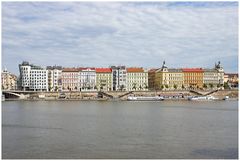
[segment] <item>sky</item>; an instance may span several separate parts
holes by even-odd
[[[18,64],[25,61],[44,67],[51,65],[60,65],[66,67],[107,67],[111,65],[125,65],[131,67],[158,68],[162,66],[164,59],[168,68],[195,67],[213,68],[215,63],[220,61],[226,72],[238,72],[238,2],[2,2],[2,68],[6,67],[11,72],[19,74]]]

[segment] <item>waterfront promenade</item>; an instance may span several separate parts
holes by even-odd
[[[73,91],[53,92],[31,91],[2,91],[7,101],[8,100],[110,100],[115,99],[122,100],[126,100],[128,96],[144,96],[148,97],[157,96],[163,96],[167,98],[174,99],[186,98],[190,96],[207,96],[205,95],[213,96],[219,99],[223,99],[225,96],[229,96],[229,97],[234,99],[238,99],[238,91],[237,89],[233,89],[231,90],[201,90],[197,91],[191,90],[168,90],[162,91],[164,90],[154,91],[103,91],[105,92],[99,91],[85,92]]]

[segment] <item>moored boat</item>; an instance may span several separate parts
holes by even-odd
[[[193,97],[189,97],[188,100],[216,100],[218,99],[212,96],[195,96]]]
[[[144,96],[146,97],[142,96],[130,96],[126,99],[129,101],[162,101],[165,99],[163,97],[159,96],[152,97],[148,97]]]

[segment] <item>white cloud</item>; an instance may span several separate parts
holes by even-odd
[[[18,69],[17,66],[23,59],[43,66],[57,64],[65,66],[107,66],[111,64],[123,64],[131,66],[157,67],[161,66],[162,61],[166,60],[168,67],[182,67],[186,66],[191,67],[209,67],[213,66],[215,61],[221,60],[222,61],[226,71],[237,71],[238,43],[238,8],[236,4],[232,3],[218,3],[186,4],[184,3],[180,4],[158,2],[156,3],[116,3],[82,2],[68,3],[64,2],[54,3],[38,2],[40,3],[18,2],[2,2],[3,58],[3,64],[16,73]],[[230,61],[235,61],[230,65]]]

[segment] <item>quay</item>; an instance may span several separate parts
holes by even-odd
[[[14,90],[9,91],[3,90],[2,92],[2,96],[4,96],[5,100],[59,100],[80,100],[84,101],[91,100],[103,101],[108,100],[127,100],[127,96],[148,97],[161,96],[165,98],[167,99],[165,100],[187,100],[188,97],[195,96],[212,96],[217,98],[221,100],[225,98],[227,95],[231,99],[238,99],[238,90],[236,89],[233,89],[229,90],[216,90],[212,91],[206,90],[192,91],[194,90],[170,90],[148,91],[109,91],[105,92],[105,91],[82,92],[78,91],[54,92],[30,91],[26,91]]]

